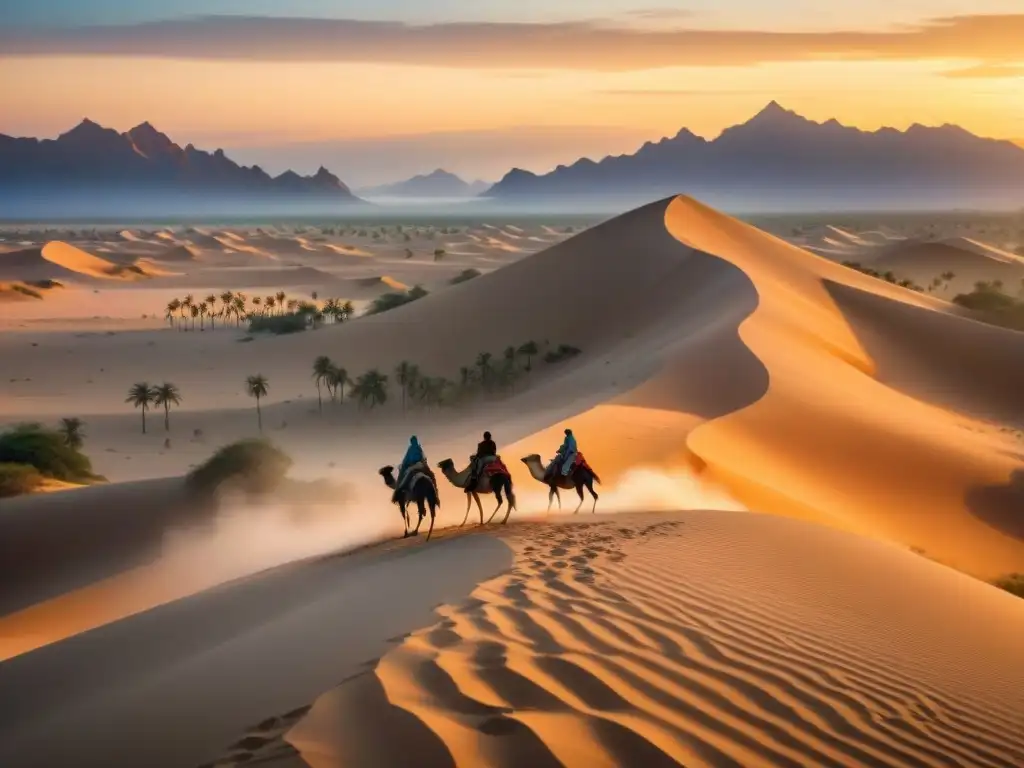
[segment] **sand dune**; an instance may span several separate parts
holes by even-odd
[[[72,280],[85,278],[103,280],[131,280],[144,278],[148,276],[142,268],[117,264],[100,258],[62,242],[52,241],[40,248],[34,248],[0,255],[0,279],[28,282],[48,280]]]
[[[408,286],[392,277],[387,275],[382,275],[358,279],[356,282],[359,286],[366,288],[372,288],[382,286],[395,291],[405,291],[410,290]]]
[[[240,343],[233,332],[75,337],[67,348],[50,339],[24,356],[17,381],[0,381],[0,416],[62,415],[72,393],[101,451],[98,469],[166,476],[205,456],[208,446],[180,444],[197,427],[221,440],[256,433],[241,378],[258,369],[273,383],[262,413],[267,428],[309,472],[342,471],[367,479],[416,430],[433,460],[468,453],[483,426],[497,434],[523,506],[506,529],[447,531],[462,518],[463,495],[442,483],[441,529],[431,544],[393,542],[358,554],[297,563],[187,597],[218,577],[234,579],[256,568],[248,538],[229,539],[241,564],[206,555],[178,579],[165,561],[142,573],[124,564],[125,552],[151,553],[176,516],[158,505],[123,535],[135,543],[98,555],[86,540],[34,563],[13,537],[0,627],[10,637],[0,696],[0,764],[30,756],[38,764],[116,765],[239,764],[274,757],[281,766],[404,765],[466,765],[1019,766],[1024,763],[1024,669],[1017,646],[1024,624],[1020,601],[973,578],[1024,570],[1024,448],[1001,430],[1017,425],[1024,388],[1024,335],[963,319],[948,302],[868,277],[682,197],[647,205],[540,252],[387,313],[312,332]],[[528,341],[579,346],[578,358],[539,369],[508,399],[433,414],[391,404],[373,413],[342,406],[321,417],[310,382],[309,362],[326,351],[351,373],[407,360],[451,378],[479,352]],[[629,489],[638,476],[669,478],[647,509],[699,509],[724,494],[732,509],[519,522],[542,509],[544,490],[517,459],[530,453],[551,454],[568,423],[603,480],[599,510],[620,513],[643,495]],[[113,520],[139,512],[126,485],[21,501],[0,520],[26,536],[60,529],[31,525],[85,509],[86,495]],[[188,394],[174,417],[174,449],[160,449],[164,434],[142,435],[123,401],[123,383],[168,375]],[[296,539],[320,552],[345,546],[345,537],[272,528],[274,548]],[[293,280],[290,270],[197,269],[205,281],[262,279]],[[363,272],[317,273],[310,284],[385,282]],[[963,247],[972,262],[1016,266]],[[307,253],[312,241],[276,235]],[[497,534],[516,551],[510,566]],[[470,572],[477,591],[461,600]],[[360,499],[360,522],[375,507]]]
[[[517,557],[511,571],[478,587],[468,600],[442,607],[438,623],[412,634],[377,664],[373,683],[360,676],[328,693],[284,737],[313,768],[360,764],[403,765],[399,746],[415,745],[422,764],[471,765],[905,766],[959,764],[1015,767],[1024,756],[1024,735],[1015,726],[1024,712],[1024,698],[1018,685],[1024,670],[1011,637],[1024,629],[1024,614],[1012,597],[906,552],[813,525],[746,514],[695,512],[665,516],[645,515],[598,522],[520,525],[507,531]],[[926,599],[938,593],[960,594],[971,617],[945,601]],[[969,671],[962,666],[966,658],[979,660]],[[979,631],[964,632],[965,620]]]
[[[186,245],[174,245],[162,251],[154,258],[159,261],[168,262],[193,262],[201,259],[197,250]]]
[[[1007,292],[1016,293],[1024,279],[1024,262],[1019,257],[984,244],[960,238],[941,242],[908,241],[886,246],[869,259],[864,259],[864,263],[879,271],[891,271],[901,278],[908,278],[923,286],[945,273],[953,272],[955,277],[942,287],[941,294],[950,299],[956,294],[970,292],[978,281],[1002,281]]]

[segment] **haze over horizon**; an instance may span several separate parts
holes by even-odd
[[[1024,55],[1020,48],[1024,19],[1015,0],[871,2],[841,10],[821,8],[804,0],[785,0],[769,9],[745,0],[652,3],[648,0],[569,0],[554,9],[538,2],[433,3],[306,0],[287,5],[237,0],[156,2],[44,0],[0,9],[0,96],[19,107],[0,116],[0,134],[52,137],[86,117],[122,130],[144,121],[197,146],[222,147],[240,160],[278,172],[290,167],[307,174],[323,163],[355,186],[389,182],[442,167],[465,178],[496,179],[513,165],[540,172],[578,157],[623,153],[686,127],[707,138],[748,118],[772,98],[815,121],[832,119],[865,129],[954,123],[982,136],[1019,139],[1024,135]]]

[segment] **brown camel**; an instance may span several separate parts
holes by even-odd
[[[584,501],[583,489],[585,486],[593,498],[592,513],[596,512],[596,504],[599,497],[592,486],[595,482],[600,484],[600,479],[594,471],[584,464],[575,467],[568,476],[563,475],[557,470],[550,475],[546,475],[546,468],[538,454],[532,454],[522,459],[535,479],[549,487],[548,510],[550,511],[552,500],[557,498],[561,510],[560,496],[558,489],[575,489],[579,496],[580,502],[573,514],[577,514]]]
[[[405,492],[398,498],[398,503],[405,525],[405,532],[403,538],[418,535],[420,526],[426,514],[426,506],[429,505],[431,518],[426,541],[430,539],[436,516],[436,509],[440,504],[435,486],[428,476],[418,471],[417,475],[411,484],[407,482]],[[396,486],[393,466],[385,466],[378,471],[388,488],[394,490]],[[415,529],[410,532],[407,506],[414,502],[418,508],[418,521]]]
[[[472,501],[476,502],[480,516],[480,525],[484,525],[482,505],[480,499],[481,494],[495,494],[497,501],[497,506],[487,522],[491,522],[504,503],[503,494],[508,498],[508,506],[502,524],[506,524],[512,510],[516,508],[516,503],[511,476],[507,474],[490,474],[482,472],[476,483],[476,487],[467,495],[467,510],[461,527],[466,524]],[[454,462],[450,459],[445,459],[438,464],[439,468],[453,486],[465,490],[470,474],[472,463],[459,473],[454,469]]]

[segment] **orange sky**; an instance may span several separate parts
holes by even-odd
[[[561,141],[578,126],[600,131],[605,145],[588,144],[578,152],[622,152],[685,127],[708,137],[751,116],[772,99],[816,121],[831,118],[866,129],[952,122],[981,135],[1016,139],[1024,135],[1024,15],[1000,17],[967,16],[871,30],[767,31],[681,27],[678,22],[641,30],[610,23],[513,23],[362,26],[355,20],[219,19],[80,31],[0,36],[0,133],[53,136],[87,117],[122,130],[147,120],[180,142],[245,152],[273,168],[276,148],[303,142],[334,142],[472,131],[493,131],[514,149],[518,127],[559,128]],[[553,160],[534,148],[516,164],[539,171]]]

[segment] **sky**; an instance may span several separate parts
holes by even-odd
[[[122,131],[148,120],[179,143],[226,149],[233,158],[279,172],[290,166],[307,173],[324,164],[353,186],[391,181],[441,166],[471,179],[496,180],[513,165],[540,172],[581,157],[623,153],[686,127],[707,138],[751,116],[772,99],[816,121],[832,118],[863,128],[953,123],[987,137],[1024,139],[1024,10],[1020,0],[866,0],[854,4],[796,0],[301,0],[0,0],[0,134],[54,137],[86,117]]]

